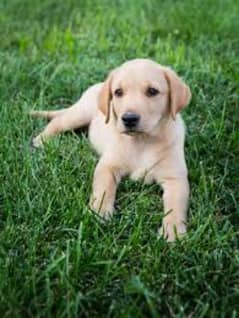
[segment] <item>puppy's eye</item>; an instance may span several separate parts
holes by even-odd
[[[146,91],[146,95],[149,97],[151,97],[155,96],[159,94],[159,92],[156,88],[150,87],[148,87]]]
[[[122,97],[123,95],[123,90],[120,88],[119,88],[114,91],[114,95],[118,97]]]

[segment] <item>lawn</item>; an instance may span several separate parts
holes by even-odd
[[[1,317],[228,317],[239,317],[239,146],[239,110],[238,99],[239,65],[238,58],[239,2],[232,0],[163,0],[117,0],[113,1],[53,0],[0,0],[0,129],[0,308]],[[170,65],[182,76],[192,89],[193,99],[183,114],[187,127],[186,155],[191,186],[191,196],[187,237],[181,241],[171,244],[157,238],[157,230],[163,218],[161,191],[157,185],[146,186],[126,179],[121,183],[117,197],[115,218],[107,224],[100,224],[89,211],[88,205],[93,172],[98,158],[88,143],[86,134],[68,133],[51,140],[42,151],[32,151],[30,144],[31,138],[38,133],[45,124],[44,120],[31,120],[27,114],[31,109],[60,108],[74,102],[89,85],[102,80],[110,70],[124,61],[136,57],[149,57],[163,64]]]

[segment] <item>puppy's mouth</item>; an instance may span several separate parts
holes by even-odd
[[[143,134],[144,134],[144,131],[142,130],[136,129],[130,128],[132,129],[127,129],[121,132],[123,134],[129,135],[132,136]]]

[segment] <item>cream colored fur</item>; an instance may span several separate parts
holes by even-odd
[[[100,159],[95,170],[90,204],[91,208],[105,218],[109,218],[113,214],[115,197],[118,183],[126,175],[135,180],[140,178],[147,182],[158,182],[164,190],[163,198],[165,214],[160,232],[168,241],[172,241],[186,233],[186,220],[189,192],[189,186],[187,176],[187,169],[184,156],[184,124],[179,112],[189,103],[191,96],[190,89],[172,70],[147,59],[136,59],[127,62],[112,71],[104,83],[97,84],[89,88],[82,96],[78,102],[69,108],[57,111],[37,111],[30,113],[34,116],[44,117],[51,120],[44,130],[32,141],[35,147],[41,146],[48,138],[61,132],[78,128],[84,126],[89,126],[89,139],[99,155]],[[127,112],[137,113],[140,117],[139,125],[135,131],[128,131],[125,127],[121,118]],[[154,96],[148,96],[147,91],[149,87],[156,89],[158,93]],[[122,96],[115,95],[118,88],[123,92]]]

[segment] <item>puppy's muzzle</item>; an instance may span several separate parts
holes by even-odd
[[[140,118],[141,117],[137,114],[132,112],[127,112],[123,114],[121,118],[124,125],[127,129],[132,129],[136,128],[139,122]]]

